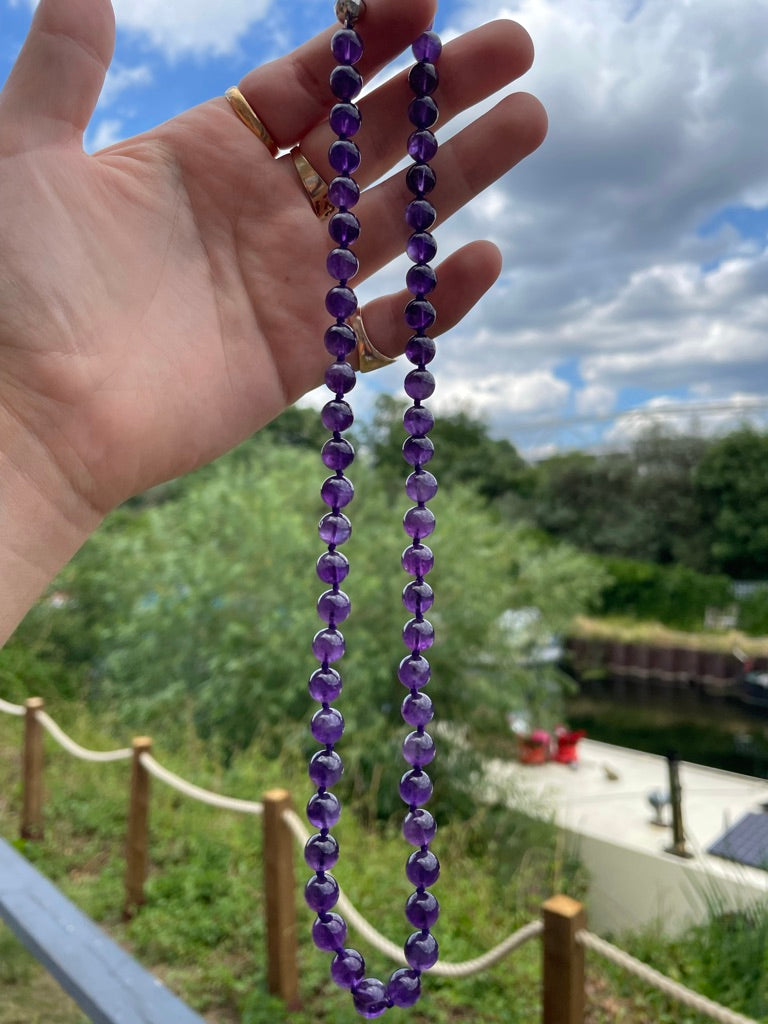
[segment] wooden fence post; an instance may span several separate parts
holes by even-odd
[[[26,709],[22,761],[23,787],[23,801],[20,834],[23,839],[43,839],[43,769],[44,765],[43,728],[36,715],[37,711],[44,708],[44,699],[37,697],[30,697],[25,702]]]
[[[145,902],[144,885],[147,876],[149,859],[148,850],[150,783],[150,777],[140,760],[142,754],[151,752],[152,742],[150,737],[135,737],[132,742],[133,752],[126,849],[125,896],[123,915],[126,920],[131,918],[139,907]]]
[[[544,929],[542,946],[543,950],[543,1024],[583,1024],[585,1008],[585,963],[584,948],[576,939],[577,932],[586,927],[586,914],[582,904],[564,895],[557,895],[544,902],[542,909]]]
[[[267,980],[269,993],[282,997],[289,1009],[299,1009],[296,921],[296,895],[293,853],[293,836],[282,817],[283,812],[292,806],[289,792],[281,788],[265,792],[263,799],[263,846],[267,948]]]

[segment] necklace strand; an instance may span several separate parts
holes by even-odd
[[[440,864],[430,847],[436,828],[434,818],[424,807],[432,795],[432,783],[424,768],[435,756],[434,740],[424,729],[433,717],[433,703],[424,690],[432,671],[423,653],[433,644],[434,629],[424,615],[433,603],[433,590],[424,579],[434,565],[432,550],[422,541],[434,531],[435,517],[427,505],[438,489],[434,475],[424,468],[435,451],[429,435],[435,419],[422,402],[433,394],[435,381],[427,366],[435,354],[435,342],[425,333],[435,320],[435,310],[427,296],[436,287],[436,274],[429,264],[437,252],[431,230],[437,212],[426,197],[436,185],[430,162],[438,148],[432,128],[439,114],[432,95],[439,82],[435,63],[441,51],[439,36],[428,30],[412,45],[415,61],[408,78],[414,96],[408,111],[413,130],[406,145],[413,160],[405,179],[414,198],[406,205],[406,221],[412,232],[406,250],[412,262],[405,281],[413,297],[405,309],[405,321],[414,332],[405,351],[414,368],[405,377],[404,388],[412,403],[402,418],[407,434],[402,453],[412,470],[405,483],[406,494],[415,504],[404,514],[403,525],[410,542],[402,556],[402,566],[413,579],[403,588],[403,604],[411,616],[401,633],[409,654],[401,660],[397,676],[408,692],[402,703],[401,716],[412,729],[401,747],[408,766],[400,781],[400,795],[408,807],[402,829],[406,841],[417,848],[407,859],[406,876],[415,888],[406,903],[405,915],[414,930],[403,948],[408,967],[395,970],[387,983],[365,976],[365,962],[358,950],[345,946],[348,925],[334,909],[339,896],[339,884],[329,872],[339,860],[339,844],[330,831],[340,819],[341,803],[331,789],[343,775],[343,761],[334,747],[344,732],[344,718],[333,703],[342,691],[342,677],[333,664],[345,654],[345,640],[338,627],[350,613],[350,598],[340,588],[349,571],[349,561],[339,549],[350,537],[352,526],[343,510],[354,497],[354,485],[344,474],[355,458],[354,448],[342,434],[355,420],[346,397],[357,381],[348,357],[356,345],[355,333],[346,321],[357,310],[357,299],[349,283],[360,267],[351,247],[360,235],[360,223],[352,210],[361,194],[353,176],[360,164],[360,151],[353,139],[362,122],[356,102],[363,80],[355,67],[363,53],[363,43],[355,28],[354,6],[346,3],[339,16],[344,27],[334,34],[330,47],[337,63],[329,81],[336,100],[328,120],[337,137],[329,149],[329,162],[337,174],[329,186],[329,198],[336,208],[327,228],[334,245],[327,258],[327,271],[338,282],[326,294],[326,308],[336,321],[325,331],[325,347],[335,360],[326,371],[325,382],[334,397],[323,406],[321,421],[332,434],[320,452],[324,465],[335,472],[321,485],[321,499],[330,509],[319,522],[319,536],[328,548],[317,561],[317,575],[329,588],[318,599],[317,612],[326,625],[313,637],[312,650],[320,665],[309,678],[309,693],[321,705],[310,722],[313,737],[324,746],[309,761],[309,778],[317,788],[307,804],[307,818],[318,831],[306,842],[305,861],[314,872],[305,886],[305,902],[317,914],[311,933],[316,947],[332,953],[331,976],[339,986],[350,989],[356,1010],[365,1018],[377,1018],[392,1006],[409,1007],[420,998],[422,972],[435,965],[439,947],[430,930],[440,914],[438,902],[428,888],[439,878]]]

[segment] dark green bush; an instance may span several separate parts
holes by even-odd
[[[619,615],[657,621],[669,626],[684,629],[702,628],[707,607],[726,607],[733,602],[731,582],[727,576],[700,574],[682,565],[660,566],[652,563],[623,559],[606,559],[604,565],[613,580],[603,589],[600,613],[608,616]]]

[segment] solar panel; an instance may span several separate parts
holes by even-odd
[[[747,813],[708,848],[708,853],[744,865],[768,870],[768,813]]]

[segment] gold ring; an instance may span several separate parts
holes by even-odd
[[[255,113],[241,92],[237,87],[231,87],[226,90],[225,96],[239,118],[260,140],[274,158],[279,153],[278,147],[265,126]]]
[[[360,309],[348,317],[348,323],[354,331],[357,341],[357,350],[360,372],[368,372],[394,363],[396,360],[383,354],[373,345],[368,336],[364,326]]]
[[[299,145],[290,150],[290,154],[302,184],[315,214],[319,219],[324,220],[328,218],[335,212],[335,206],[327,199],[328,187],[325,181],[309,162],[300,150]]]

